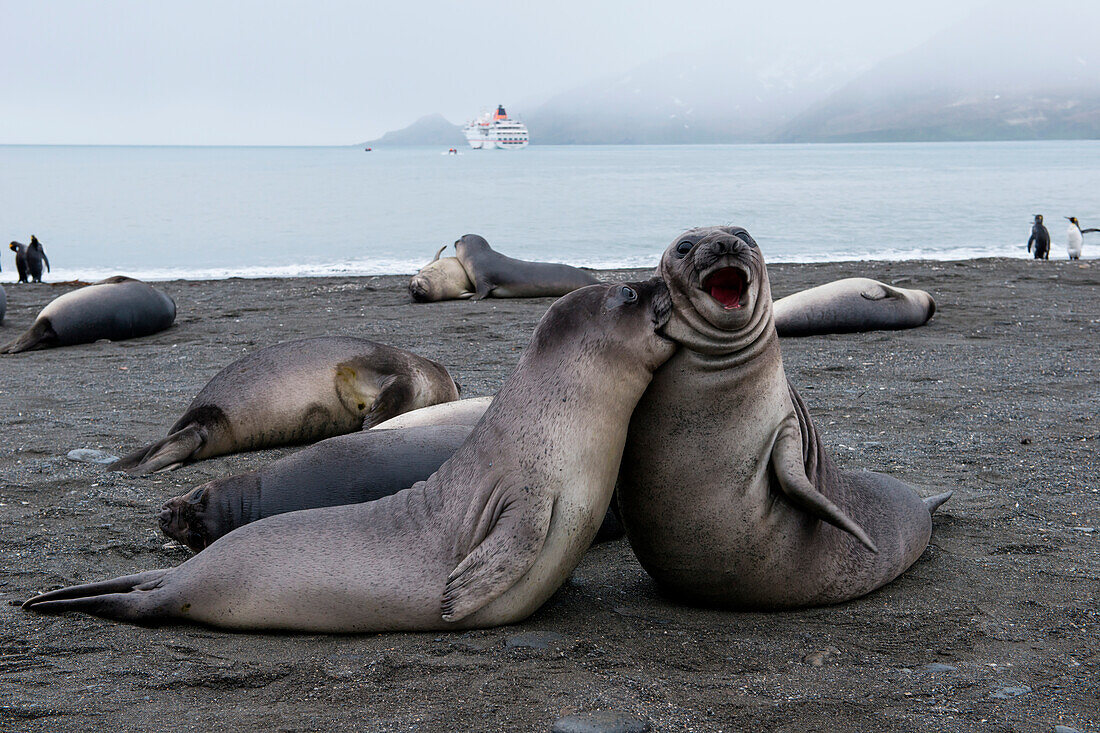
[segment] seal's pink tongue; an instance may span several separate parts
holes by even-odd
[[[717,271],[708,277],[704,287],[715,300],[722,304],[724,309],[735,309],[741,307],[740,301],[745,282],[742,272],[735,268],[724,268]]]

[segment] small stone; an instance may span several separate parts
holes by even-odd
[[[1005,687],[991,694],[991,697],[998,699],[1007,699],[1017,697],[1031,692],[1031,688],[1026,686],[1020,686],[1016,687]]]
[[[510,637],[506,640],[506,648],[521,648],[546,649],[552,644],[564,641],[564,636],[555,632],[528,632]]]
[[[919,672],[930,673],[941,673],[955,671],[956,667],[947,664],[937,663],[931,663],[923,666],[918,669]]]
[[[1068,726],[1059,725],[1055,725],[1054,729],[1054,733],[1081,733],[1079,730]]]
[[[1085,527],[1073,527],[1072,529],[1075,531],[1084,532],[1082,533],[1090,534],[1094,532],[1096,528],[1090,527]]]
[[[1020,444],[1023,445],[1029,445],[1032,443],[1032,439],[1029,437],[1025,436],[1020,438]]]
[[[80,448],[69,451],[66,455],[67,459],[77,462],[104,464],[111,463],[118,460],[118,457],[101,450]]]
[[[828,647],[824,649],[811,652],[804,656],[802,661],[807,664],[814,667],[822,667],[826,661],[835,655],[840,654],[839,650],[834,647]]]
[[[648,733],[651,729],[650,723],[643,719],[624,713],[612,711],[596,711],[562,717],[554,722],[551,729],[551,733]]]

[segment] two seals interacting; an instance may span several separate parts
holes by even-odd
[[[121,276],[115,276],[65,294],[51,301],[39,314],[30,329],[13,341],[0,348],[0,353],[16,353],[32,350],[94,342],[100,339],[121,340],[150,335],[168,328],[174,321],[176,313],[175,303],[168,295],[144,282]]]
[[[775,326],[779,336],[799,336],[904,329],[921,326],[935,314],[936,303],[930,294],[922,290],[897,288],[868,278],[847,278],[804,290],[774,301],[773,308]]]
[[[585,286],[598,283],[598,279],[589,273],[573,266],[562,264],[524,261],[505,256],[493,250],[484,238],[475,234],[467,234],[455,242],[457,258],[473,283],[475,292],[474,298],[479,300],[488,297],[503,298],[560,296]]]
[[[445,245],[439,249],[431,262],[422,268],[412,278],[408,286],[410,295],[416,302],[435,302],[445,300],[470,298],[474,295],[472,282],[458,259],[454,257],[440,258],[441,253],[446,249]]]
[[[186,412],[169,430],[166,438],[129,454],[107,468],[139,474],[152,472],[191,460],[282,445],[312,442],[374,425],[409,410],[457,399],[458,389],[443,365],[403,350],[354,337],[323,337],[291,341],[261,349],[233,362],[216,374],[191,402]]]
[[[675,345],[657,333],[671,309],[665,284],[655,281],[587,287],[558,300],[541,320],[526,351],[468,440],[432,477],[392,496],[361,504],[283,514],[240,527],[175,569],[154,571],[50,592],[28,600],[23,606],[38,611],[79,610],[110,618],[145,623],[186,620],[239,629],[285,629],[332,632],[477,628],[516,622],[530,615],[563,583],[592,542],[611,498],[632,411],[659,366],[675,351]]]
[[[18,276],[18,282],[23,283],[30,281],[40,283],[44,263],[47,271],[50,271],[49,261],[45,254],[43,246],[33,234],[29,246],[15,241],[10,242],[9,248],[16,253],[16,264]]]
[[[664,333],[681,344],[681,348],[657,373],[633,415],[618,487],[621,515],[636,556],[659,585],[683,598],[730,607],[777,608],[836,603],[868,593],[894,579],[919,557],[931,536],[931,512],[950,495],[925,500],[901,481],[873,473],[841,471],[832,463],[800,398],[785,377],[774,323],[770,287],[763,259],[757,245],[743,228],[692,229],[675,240],[662,257],[658,272],[668,286],[674,309]]]

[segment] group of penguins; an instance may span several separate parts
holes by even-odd
[[[1050,235],[1043,223],[1043,215],[1035,214],[1031,234],[1027,245],[1029,253],[1033,252],[1034,259],[1049,259],[1050,243]],[[1088,233],[1100,232],[1100,228],[1094,228],[1082,229],[1077,217],[1066,217],[1070,224],[1067,231],[1067,252],[1070,260],[1077,260],[1081,257],[1083,246],[1083,234]]]
[[[32,235],[30,244],[26,245],[16,241],[10,242],[10,248],[15,254],[19,283],[35,282],[40,283],[44,264],[47,272],[50,268],[43,246],[36,236]],[[0,285],[0,323],[2,325],[6,311],[6,293]]]

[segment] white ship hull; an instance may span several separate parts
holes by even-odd
[[[522,149],[529,144],[528,131],[523,123],[508,119],[502,107],[499,107],[496,115],[484,114],[479,118],[469,123],[464,129],[464,133],[471,148],[477,150],[500,149]]]

